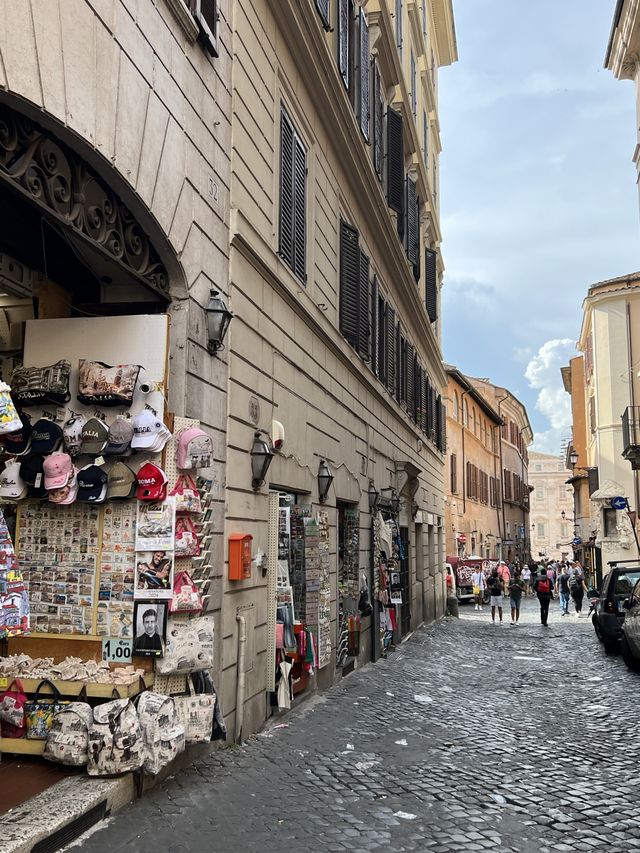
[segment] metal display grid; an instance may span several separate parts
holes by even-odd
[[[278,492],[269,492],[269,498],[267,562],[267,691],[275,692],[275,667],[276,651],[275,638],[277,607],[277,572],[278,550],[278,528],[279,496]]]

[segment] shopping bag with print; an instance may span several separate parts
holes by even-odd
[[[139,719],[135,708],[129,699],[116,699],[98,706],[93,711],[93,720],[89,729],[89,745],[87,773],[91,776],[116,776],[140,768],[144,761],[144,747]]]
[[[142,735],[144,750],[144,770],[151,775],[155,775],[185,749],[185,730],[179,719],[173,698],[169,696],[147,691],[141,694],[137,701],[137,709]]]
[[[180,474],[174,488],[170,494],[175,497],[175,501],[176,513],[185,513],[200,514],[202,510],[200,494],[196,484],[191,475],[185,474]]]
[[[3,738],[21,738],[25,736],[26,732],[25,705],[27,700],[22,683],[17,677],[9,684],[8,689],[0,694],[0,733]]]
[[[62,700],[60,693],[54,684],[47,679],[43,679],[37,687],[33,700],[26,703],[25,708],[25,714],[27,730],[26,735],[27,739],[46,740],[48,736],[54,717],[68,702]],[[50,689],[52,695],[40,695],[43,687]]]
[[[188,517],[182,517],[176,518],[175,533],[175,557],[197,557],[200,553],[200,545],[197,531],[194,522]]]
[[[216,698],[215,693],[196,693],[191,678],[187,678],[190,694],[185,696],[178,696],[174,698],[178,718],[184,729],[186,743],[199,743],[211,741]]]
[[[165,654],[155,662],[156,672],[163,675],[185,673],[212,668],[213,664],[214,623],[212,614],[191,619],[184,617],[171,617],[167,627]]]
[[[169,612],[173,613],[182,612],[200,612],[203,608],[204,604],[202,596],[198,588],[187,571],[180,571],[177,575],[174,582],[172,597],[169,604]]]

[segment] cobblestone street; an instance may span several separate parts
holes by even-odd
[[[281,719],[242,747],[214,751],[75,844],[85,851],[182,851],[216,853],[247,851],[429,851],[601,851],[616,853],[640,849],[640,828],[636,795],[640,750],[637,677],[627,671],[621,659],[605,657],[588,618],[559,617],[558,601],[552,602],[549,628],[540,627],[536,600],[527,599],[521,625],[491,625],[487,607],[481,614],[464,605],[460,619],[422,629],[386,660],[355,672],[332,690]]]

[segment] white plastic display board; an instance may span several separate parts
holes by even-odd
[[[44,367],[64,358],[71,363],[70,400],[66,405],[67,409],[86,413],[88,409],[77,400],[79,360],[83,358],[113,365],[126,363],[141,365],[132,405],[128,411],[133,415],[149,405],[156,411],[160,419],[164,417],[165,399],[162,389],[144,393],[140,389],[144,384],[165,386],[168,350],[169,319],[167,315],[134,315],[118,317],[74,318],[27,321],[25,334],[24,365],[30,367]],[[110,422],[122,407],[95,407],[106,413]]]

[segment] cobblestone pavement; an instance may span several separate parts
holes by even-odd
[[[536,601],[525,600],[521,625],[491,625],[486,607],[481,614],[464,605],[459,619],[421,629],[385,661],[358,670],[329,692],[287,715],[241,748],[215,750],[74,845],[84,852],[141,851],[304,853],[308,851],[430,851],[436,853],[495,850],[508,851],[603,851],[621,853],[640,849],[637,793],[640,744],[638,714],[638,677],[627,671],[621,659],[604,655],[587,618],[559,617],[557,601],[552,603],[549,628],[540,626]]]

